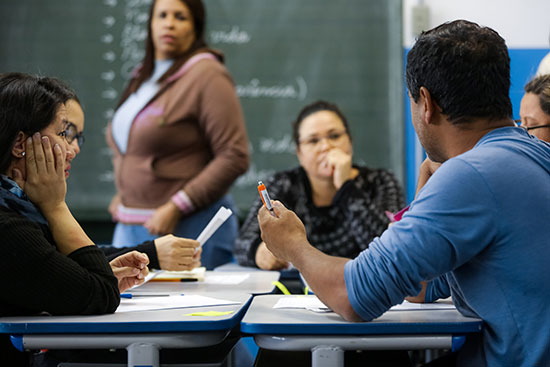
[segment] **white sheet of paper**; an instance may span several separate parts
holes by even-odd
[[[177,308],[198,307],[213,306],[238,304],[238,302],[197,295],[186,295],[182,296],[176,295],[178,296],[158,297],[139,297],[128,299],[122,298],[119,306],[115,313],[138,311],[169,309]]]
[[[296,296],[290,296],[282,296],[278,301],[272,308],[279,309],[306,309],[311,310],[316,312],[331,311],[330,308],[323,304],[317,297],[313,296],[309,296],[307,297],[298,295]]]
[[[212,275],[210,274],[206,276],[204,283],[213,284],[234,285],[242,283],[245,280],[251,275],[247,274],[243,274],[227,275],[220,276],[222,275]]]
[[[394,311],[417,310],[451,310],[457,308],[451,303],[440,302],[428,303],[412,303],[405,300],[402,304],[396,305],[391,308],[390,307],[390,311]]]
[[[132,287],[125,291],[127,292],[134,289],[139,287],[144,284],[145,284],[158,275],[164,271],[161,270],[159,271],[149,272],[149,273],[145,278],[143,283],[136,285]]]
[[[201,247],[229,217],[232,213],[232,211],[222,206],[215,215],[210,221],[199,235],[196,240],[199,242]]]

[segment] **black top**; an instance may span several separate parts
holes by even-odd
[[[0,207],[0,231],[2,239],[0,246],[1,251],[0,264],[2,271],[2,292],[0,292],[0,316],[23,315],[31,315],[46,312],[53,315],[76,315],[110,313],[115,311],[120,301],[118,283],[104,254],[97,246],[85,246],[65,256],[58,251],[49,228],[45,225],[36,223],[5,207]]]
[[[120,247],[118,248],[110,246],[100,246],[100,248],[108,259],[110,261],[119,256],[123,254],[135,250],[147,254],[149,260],[148,269],[160,269],[160,266],[156,249],[154,241],[146,241],[139,245],[131,247]]]
[[[396,212],[404,206],[403,195],[399,184],[392,174],[382,169],[373,170],[363,166],[355,166],[360,172],[355,179],[346,181],[336,194],[330,206],[318,207],[313,203],[310,183],[302,167],[277,173],[264,182],[271,198],[281,201],[286,207],[295,212],[305,225],[309,242],[323,252],[333,256],[355,257],[370,244],[373,238],[381,234],[390,223],[384,211]],[[245,266],[256,266],[255,255],[257,248],[261,242],[257,213],[263,202],[258,198],[252,207],[241,229],[235,245],[235,255],[239,264]]]
[[[57,251],[52,235],[47,225],[34,222],[4,206],[0,206],[0,266],[2,270],[0,300],[0,316],[35,315],[46,313],[54,315],[71,315],[113,313],[120,303],[118,283],[103,252],[97,246],[87,246],[79,249],[66,256]],[[0,335],[0,360],[12,366],[26,365],[28,355],[15,350],[11,344],[8,335]]]

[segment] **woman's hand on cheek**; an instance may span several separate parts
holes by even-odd
[[[46,136],[41,136],[37,132],[33,136],[28,138],[26,142],[26,179],[24,182],[24,191],[32,202],[45,212],[56,209],[60,205],[65,204],[66,184],[64,170],[65,161],[61,147],[57,144],[52,149],[50,139]]]
[[[338,189],[348,180],[352,177],[352,156],[349,154],[338,148],[332,148],[327,154],[327,158],[328,163],[333,169],[333,180],[334,186]]]

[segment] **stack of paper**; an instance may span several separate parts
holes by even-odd
[[[206,267],[198,267],[191,270],[183,271],[157,271],[155,277],[150,281],[172,281],[189,279],[190,280],[197,280],[202,281],[205,277]]]

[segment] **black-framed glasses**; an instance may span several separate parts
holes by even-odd
[[[317,147],[321,142],[322,140],[326,139],[333,143],[334,143],[338,142],[340,138],[341,138],[348,133],[344,131],[334,131],[325,136],[321,137],[322,136],[313,136],[303,140],[299,140],[300,144],[309,146],[313,148]]]
[[[80,147],[84,144],[85,140],[83,133],[84,132],[78,132],[76,125],[68,121],[65,130],[65,138],[66,140],[70,145],[76,138],[78,146]]]
[[[521,121],[519,118],[518,120],[514,120],[514,122],[518,124],[518,127],[522,128],[528,132],[532,130],[538,129],[541,128],[550,128],[550,124],[546,124],[534,126],[531,126],[529,127],[521,125]]]

